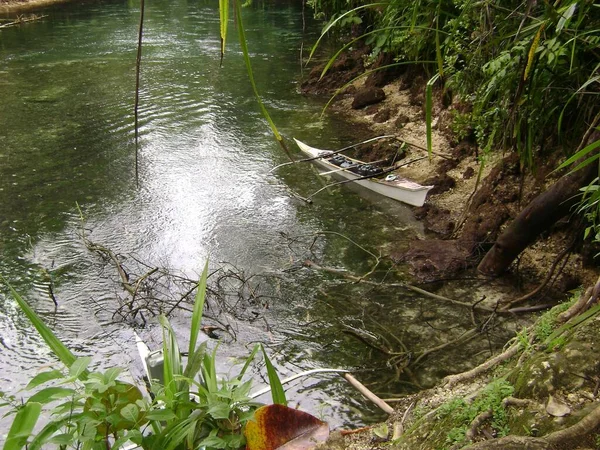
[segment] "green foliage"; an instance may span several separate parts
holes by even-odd
[[[498,436],[504,436],[509,433],[508,418],[506,411],[502,404],[502,400],[511,395],[514,391],[513,386],[505,380],[501,379],[491,383],[477,396],[473,402],[467,403],[463,398],[455,398],[439,407],[436,412],[438,419],[446,419],[451,421],[454,425],[452,429],[448,432],[446,439],[446,444],[450,446],[462,443],[465,439],[465,435],[470,425],[477,416],[483,412],[492,410],[491,426],[496,432]]]
[[[235,449],[244,446],[243,428],[259,405],[250,398],[251,380],[244,381],[243,376],[259,350],[256,345],[237,376],[224,379],[217,377],[217,348],[207,353],[206,342],[196,346],[202,315],[208,267],[205,266],[198,288],[191,326],[190,346],[187,361],[183,363],[175,335],[166,317],[160,317],[163,333],[164,385],[155,380],[151,384],[151,396],[145,395],[134,385],[117,379],[124,369],[111,368],[103,372],[89,371],[90,357],[67,359],[68,367],[64,371],[53,369],[37,374],[27,385],[26,390],[37,390],[22,406],[14,398],[0,393],[0,404],[12,406],[15,416],[4,448],[17,450],[25,446],[34,450],[53,445],[63,448],[103,449],[118,448],[128,442],[133,443],[144,449],[189,449],[203,447],[207,449]],[[15,291],[10,290],[55,352],[63,356],[72,354],[42,322],[36,314]],[[274,398],[284,402],[285,395],[280,381],[263,348]],[[44,408],[50,421],[37,433],[32,432]]]
[[[478,145],[487,152],[496,147],[513,149],[519,153],[523,167],[534,167],[537,155],[546,147],[556,145],[563,139],[571,148],[575,147],[598,112],[598,53],[600,49],[600,10],[592,2],[573,0],[558,3],[501,1],[475,2],[471,0],[393,0],[382,6],[370,7],[337,0],[313,0],[312,5],[330,21],[324,34],[345,15],[363,15],[368,19],[364,39],[371,46],[373,54],[388,52],[395,56],[396,62],[410,62],[423,68],[428,78],[436,71],[449,89],[463,101],[473,105],[471,124],[475,130]]]
[[[573,296],[570,300],[562,303],[554,307],[540,316],[540,317],[536,322],[534,326],[533,332],[538,341],[544,341],[552,334],[556,327],[556,320],[559,315],[570,307],[576,301],[576,296]]]
[[[459,142],[466,138],[469,138],[473,133],[472,120],[472,113],[462,113],[457,110],[451,110],[451,122],[450,127],[457,141]]]

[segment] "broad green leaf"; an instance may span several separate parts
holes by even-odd
[[[133,403],[129,403],[123,407],[120,411],[120,415],[127,420],[135,423],[138,419],[139,415],[139,411],[138,407],[134,404]]]
[[[205,301],[208,272],[208,261],[207,259],[201,277],[198,283],[191,323],[189,348],[188,349],[188,355],[193,355],[196,349],[197,341],[200,330]],[[219,0],[227,3],[228,0]]]
[[[40,415],[42,406],[40,403],[31,402],[27,402],[17,413],[8,433],[4,447],[4,450],[20,450],[26,443]]]
[[[34,394],[29,400],[31,402],[37,402],[42,404],[49,403],[49,402],[67,397],[71,397],[76,395],[78,393],[74,389],[58,387],[48,387]]]
[[[51,422],[46,425],[34,438],[28,446],[28,450],[37,450],[43,448],[50,438],[63,427],[70,422],[75,419],[76,415],[70,415],[55,422]]]
[[[149,420],[155,420],[166,421],[171,420],[177,417],[173,411],[168,409],[156,409],[146,412],[145,418]]]
[[[74,434],[72,433],[64,433],[53,436],[50,440],[49,438],[48,443],[66,446],[74,442]]]
[[[313,449],[317,443],[326,441],[329,435],[329,429],[328,424],[307,413],[281,405],[274,404],[257,409],[253,420],[247,423],[244,432],[247,443],[246,450],[259,450],[270,449],[274,450],[285,447],[285,449],[304,450]]]
[[[42,320],[20,295],[12,287],[5,278],[0,275],[0,281],[6,284],[10,291],[12,296],[16,300],[20,307],[32,323],[40,335],[53,352],[60,360],[64,364],[68,367],[70,367],[76,359],[75,355],[71,352],[45,324]],[[85,372],[81,374],[82,379],[88,374]]]
[[[91,357],[81,357],[76,360],[73,363],[69,368],[69,374],[71,377],[78,378],[81,374],[85,372],[92,359]]]
[[[273,403],[281,405],[287,406],[287,401],[284,389],[278,375],[267,354],[263,346],[261,346],[265,361],[273,401]]]
[[[29,382],[25,389],[29,390],[47,382],[53,380],[58,379],[64,377],[64,375],[61,371],[57,370],[52,370],[50,371],[46,371],[38,374],[33,378]]]

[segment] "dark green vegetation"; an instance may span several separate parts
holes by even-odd
[[[62,448],[102,449],[119,448],[133,443],[145,449],[241,448],[245,442],[243,434],[244,425],[251,419],[258,404],[250,399],[251,380],[243,380],[244,374],[260,348],[257,343],[238,374],[224,379],[217,378],[217,347],[211,352],[207,351],[207,342],[199,343],[200,327],[204,309],[208,263],[198,284],[191,322],[187,360],[183,363],[177,338],[167,318],[163,315],[159,319],[162,327],[164,367],[161,381],[152,379],[150,391],[144,395],[136,385],[118,379],[126,369],[112,367],[103,372],[87,371],[92,357],[77,358],[52,332],[12,287],[8,286],[14,298],[57,357],[68,368],[67,372],[54,369],[41,372],[28,382],[27,390],[39,389],[22,404],[12,396],[6,396],[0,391],[0,406],[11,406],[15,417],[5,443],[4,450],[17,450],[22,448],[39,449],[52,445]],[[273,401],[277,404],[286,404],[285,394],[276,371],[263,350]],[[39,432],[33,431],[42,411],[46,409],[51,418]]]
[[[331,20],[327,29],[353,33],[352,46],[362,38],[371,48],[371,59],[385,52],[388,70],[409,71],[417,75],[423,73],[439,91],[439,99],[446,105],[453,104],[453,129],[458,137],[469,139],[477,145],[482,156],[495,151],[514,151],[518,153],[522,169],[535,171],[551,162],[551,170],[559,166],[556,161],[572,155],[586,147],[571,163],[586,155],[591,163],[597,160],[598,135],[593,133],[600,123],[598,95],[600,58],[600,8],[592,1],[521,2],[452,0],[430,1],[393,0],[388,3],[361,4],[357,2],[315,0],[311,2],[318,16]],[[580,211],[591,223],[585,234],[598,240],[598,209],[597,180],[593,180]]]

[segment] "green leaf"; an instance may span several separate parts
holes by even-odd
[[[70,415],[57,421],[48,423],[35,437],[28,446],[28,450],[37,450],[42,448],[54,434],[58,431],[64,426],[73,420],[77,416],[73,415],[73,416]]]
[[[189,348],[188,349],[188,355],[193,355],[195,351],[198,337],[200,331],[201,323],[205,301],[208,272],[208,261],[207,259],[201,277],[198,283],[191,323]],[[223,0],[227,3],[228,0]]]
[[[204,356],[206,352],[206,343],[202,343],[193,353],[188,354],[187,363],[184,372],[184,377],[192,379],[196,376],[201,369]]]
[[[441,75],[437,72],[427,83],[426,88],[426,132],[427,148],[430,160],[432,156],[432,111],[433,107],[432,92],[432,87]]]
[[[219,0],[220,25],[221,50],[221,63],[225,52],[225,47],[227,35],[228,22],[229,16],[229,0]]]
[[[138,407],[134,404],[130,403],[126,405],[120,410],[120,415],[127,420],[135,423],[138,419],[139,415],[139,411]]]
[[[4,446],[4,450],[19,450],[26,445],[28,437],[29,437],[40,415],[42,406],[40,403],[31,402],[27,402],[17,413],[7,436],[6,441]]]
[[[85,372],[92,359],[91,357],[81,357],[74,361],[72,365],[69,368],[69,375],[75,378],[79,378],[81,374]]]
[[[292,159],[282,137],[262,101],[256,85],[250,60],[246,37],[242,19],[241,9],[239,0],[234,0],[235,14],[237,22],[240,45],[241,47],[249,79],[258,104],[263,116],[268,123],[276,139],[289,158]]]
[[[287,402],[286,395],[279,377],[266,352],[263,346],[261,346],[265,361],[273,401],[274,404],[277,404],[287,406]]]
[[[241,380],[257,353],[260,348],[260,344],[255,344],[250,354],[246,360],[244,365],[237,377],[238,380]]]
[[[596,140],[581,150],[577,152],[560,165],[556,170],[562,169],[572,164],[578,160],[586,156],[600,146],[600,140]],[[594,161],[600,157],[600,154],[596,154],[586,159],[573,169],[572,169],[570,173],[574,172],[590,164]]]
[[[163,336],[163,356],[164,360],[163,373],[165,389],[165,393],[170,400],[175,399],[179,391],[181,384],[174,381],[174,377],[177,375],[182,375],[181,366],[181,356],[178,344],[173,330],[168,320],[164,315],[159,316],[159,320],[162,326]]]
[[[49,381],[64,377],[64,375],[61,371],[57,370],[50,370],[52,371],[47,371],[37,374],[28,384],[25,388],[27,391],[34,388]]]
[[[53,352],[60,360],[64,364],[68,367],[70,367],[76,359],[75,355],[71,352],[45,324],[42,320],[20,295],[12,287],[5,278],[0,275],[0,281],[5,283],[12,295],[28,318],[32,323],[40,335]],[[82,379],[88,374],[85,372],[81,374]]]
[[[50,443],[64,446],[69,445],[74,442],[74,434],[72,433],[63,433],[54,436],[50,439],[47,441]]]
[[[58,387],[48,387],[38,392],[32,396],[29,400],[31,402],[37,402],[43,404],[60,399],[67,397],[71,397],[76,395],[78,393],[73,389]]]
[[[147,420],[153,420],[168,421],[173,419],[177,417],[175,413],[169,409],[157,409],[149,411],[144,415]]]

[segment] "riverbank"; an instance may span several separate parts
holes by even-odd
[[[72,0],[0,0],[0,13],[20,13],[33,11],[41,8],[57,4],[70,2]]]
[[[409,247],[392,250],[390,255],[396,262],[408,263],[415,279],[428,282],[453,277],[475,267],[500,234],[528,203],[554,183],[561,174],[551,173],[557,165],[557,156],[550,158],[534,172],[522,170],[518,156],[509,152],[481,152],[474,143],[474,132],[461,122],[461,116],[468,112],[468,106],[457,100],[449,101],[441,90],[434,91],[432,130],[433,155],[426,157],[425,76],[416,72],[388,73],[383,70],[355,81],[334,99],[330,107],[334,113],[345,116],[348,120],[369,128],[373,135],[394,135],[398,141],[361,147],[356,156],[369,161],[401,157],[407,165],[398,170],[398,174],[423,184],[435,186],[423,207],[414,209],[415,216],[422,221],[429,234],[423,240],[412,242]],[[552,298],[577,287],[595,282],[597,268],[590,250],[581,240],[582,230],[574,226],[575,220],[566,219],[559,222],[519,256],[517,264],[512,266],[506,275],[517,277],[524,294],[541,285],[547,276],[553,276],[547,294]],[[323,65],[317,65],[302,87],[304,93],[331,96],[339,88],[365,70],[361,61],[365,53],[364,49],[340,58],[323,79],[318,80]],[[402,142],[402,152],[396,153]]]
[[[398,141],[359,148],[357,156],[370,161],[396,157],[400,143],[404,143],[402,161],[414,161],[398,171],[400,175],[421,183],[435,185],[424,207],[414,209],[415,215],[422,220],[428,232],[423,238],[390,252],[394,260],[408,264],[415,279],[428,282],[467,275],[477,277],[489,287],[481,302],[495,309],[510,306],[530,308],[564,302],[542,316],[507,344],[504,351],[472,371],[448,377],[434,388],[396,400],[394,413],[386,423],[349,432],[336,432],[323,449],[380,449],[536,448],[574,449],[579,448],[598,448],[600,441],[594,431],[600,422],[597,375],[600,363],[595,347],[600,323],[598,300],[598,273],[588,246],[581,242],[582,230],[573,218],[561,220],[525,250],[502,278],[515,287],[510,294],[493,292],[492,279],[476,273],[477,264],[499,235],[530,201],[554,183],[560,176],[550,172],[558,165],[556,155],[534,172],[523,171],[518,158],[508,152],[480,154],[472,138],[473,132],[461,123],[461,116],[468,113],[469,106],[448,98],[446,92],[435,91],[432,126],[433,156],[426,158],[425,90],[426,78],[416,72],[390,73],[383,70],[350,83],[332,104],[332,111],[371,129],[373,135],[395,135]],[[323,65],[315,67],[301,88],[306,94],[329,95],[364,71],[364,49],[339,58],[328,75],[318,82]],[[582,286],[590,288],[566,302],[568,291]],[[567,317],[565,311],[574,304],[587,305]]]

